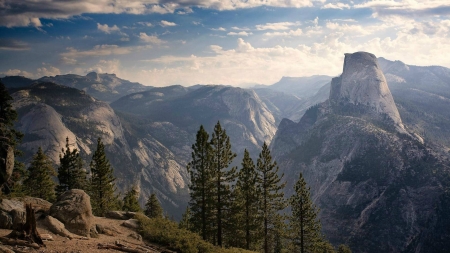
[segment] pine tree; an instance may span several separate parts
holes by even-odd
[[[141,208],[138,201],[138,193],[134,186],[125,194],[125,195],[123,199],[123,205],[122,210],[124,211],[137,212],[141,211]]]
[[[202,236],[203,240],[208,240],[212,230],[213,218],[213,210],[214,184],[213,177],[214,175],[211,162],[212,156],[212,149],[209,140],[209,135],[201,125],[196,136],[196,142],[192,146],[193,151],[192,154],[192,160],[187,166],[191,181],[189,186],[190,192],[190,196],[189,209],[191,213],[191,222],[190,222],[192,231],[199,233]]]
[[[228,168],[232,161],[237,155],[231,151],[231,145],[229,136],[227,136],[226,131],[221,126],[219,121],[215,127],[211,138],[212,154],[212,165],[214,170],[215,190],[216,195],[215,202],[215,206],[217,230],[217,244],[222,247],[224,223],[227,214],[225,213],[232,203],[229,203],[231,192],[230,187],[230,183],[235,181],[236,177],[236,168],[234,167],[228,170]]]
[[[152,193],[149,197],[147,201],[145,206],[146,208],[144,212],[147,217],[152,218],[162,218],[163,216],[163,210],[156,195],[157,194]]]
[[[14,128],[14,123],[17,119],[17,112],[13,109],[12,104],[13,99],[9,94],[6,88],[2,82],[0,82],[0,186],[5,193],[9,193],[14,188],[19,189],[15,186],[19,185],[25,171],[23,163],[15,161],[14,157],[21,156],[22,152],[16,148],[23,138],[23,134]],[[8,166],[7,160],[15,162],[12,168]],[[10,179],[11,173],[13,175]]]
[[[59,184],[56,189],[58,195],[68,190],[73,189],[81,189],[86,190],[88,183],[87,185],[86,173],[83,169],[83,162],[79,153],[77,149],[70,150],[69,143],[69,139],[67,136],[66,141],[66,150],[62,149],[63,155],[60,154],[60,165],[58,169],[58,174]]]
[[[264,243],[263,249],[264,253],[270,252],[273,246],[269,246],[269,242],[273,241],[277,233],[277,229],[283,221],[282,222],[283,216],[279,212],[284,209],[286,205],[282,189],[285,187],[285,183],[281,184],[280,183],[284,175],[279,178],[278,173],[279,168],[274,161],[273,163],[268,147],[264,141],[261,152],[257,161],[257,170],[258,174],[257,183],[260,193],[260,204],[259,211],[263,221],[263,231],[262,231]]]
[[[35,197],[41,198],[51,202],[55,200],[55,186],[56,184],[51,177],[56,176],[56,172],[52,165],[52,161],[45,155],[40,146],[37,152],[34,156],[30,166],[28,169],[28,177],[24,181],[24,187],[28,195]]]
[[[290,224],[292,235],[292,240],[295,248],[297,248],[301,253],[308,252],[314,252],[319,248],[322,241],[321,231],[321,224],[317,217],[319,210],[313,203],[310,197],[310,188],[307,186],[302,174],[300,172],[300,176],[294,187],[294,195],[291,196],[290,201],[292,212],[290,219]]]
[[[106,156],[104,148],[104,144],[102,143],[101,138],[98,138],[97,143],[97,148],[93,155],[92,160],[90,164],[91,174],[90,185],[89,190],[90,194],[93,213],[98,216],[104,216],[106,212],[110,211],[115,207],[117,202],[117,198],[114,194],[116,189],[115,184],[115,178],[113,174],[113,169],[110,164]]]
[[[238,178],[236,184],[234,192],[235,196],[235,205],[236,207],[234,212],[237,217],[237,223],[242,233],[236,233],[239,234],[243,234],[244,238],[243,239],[244,242],[243,247],[248,250],[252,249],[252,245],[258,240],[258,236],[257,232],[261,229],[258,213],[259,194],[258,189],[256,184],[257,180],[257,174],[254,163],[250,156],[249,152],[245,149],[244,153],[244,157],[241,163],[242,167],[238,174]]]

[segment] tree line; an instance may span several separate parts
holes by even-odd
[[[240,168],[229,166],[237,155],[231,151],[230,139],[218,121],[210,137],[202,125],[197,133],[195,142],[192,146],[191,160],[187,166],[191,181],[189,185],[190,193],[190,199],[189,204],[180,222],[180,227],[196,232],[205,240],[222,247],[236,247],[268,253],[293,252],[335,252],[334,248],[324,237],[321,232],[321,223],[317,216],[319,211],[310,198],[310,189],[307,185],[301,173],[294,189],[294,194],[286,200],[283,191],[286,184],[283,180],[284,175],[279,173],[279,168],[271,156],[270,151],[266,143],[262,144],[262,149],[255,164],[246,149]],[[351,252],[347,246],[340,245],[337,252]],[[285,211],[288,207],[292,210],[289,214]]]

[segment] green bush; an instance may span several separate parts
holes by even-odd
[[[185,229],[180,229],[177,223],[165,218],[149,218],[142,214],[137,214],[136,217],[139,221],[140,225],[140,229],[139,231],[143,238],[151,242],[159,244],[177,252],[186,253],[255,253],[252,251],[248,251],[243,249],[235,248],[222,249],[202,240],[199,235]]]

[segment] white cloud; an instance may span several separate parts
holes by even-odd
[[[351,8],[350,5],[343,3],[337,2],[339,3],[330,3],[326,4],[320,8],[323,9],[338,9],[342,10],[345,9],[349,9]]]
[[[247,27],[237,27],[235,26],[230,28],[234,30],[244,31],[248,31],[251,30]]]
[[[178,25],[176,23],[164,20],[163,19],[160,23],[160,25],[163,27],[174,26]]]
[[[70,65],[74,65],[77,64],[77,60],[75,59],[64,56],[60,58],[61,62],[64,64]]]
[[[62,57],[73,58],[71,59],[89,56],[97,56],[118,55],[122,55],[130,53],[133,50],[137,48],[127,47],[120,47],[116,45],[96,45],[93,49],[89,50],[81,51],[76,50],[76,49],[71,47],[67,48],[67,52],[61,53],[60,56]]]
[[[120,28],[115,25],[111,26],[111,27],[106,24],[103,25],[99,23],[97,23],[97,29],[107,34],[110,34],[116,32],[120,32]]]
[[[263,34],[266,36],[299,36],[303,35],[302,29],[299,28],[295,30],[291,30],[288,32],[269,32]]]
[[[148,34],[141,32],[143,33],[140,33],[139,37],[142,41],[153,44],[159,45],[167,42],[165,41],[160,39],[155,35],[146,35]]]
[[[180,15],[184,15],[193,13],[193,12],[192,8],[188,7],[183,8],[185,9],[175,12]]]
[[[254,34],[251,32],[242,31],[240,32],[231,32],[227,33],[227,35],[234,36],[248,36]]]
[[[35,76],[32,73],[25,71],[17,69],[10,69],[4,72],[1,72],[0,75],[5,76],[23,76],[28,78],[32,78]]]
[[[37,69],[37,75],[38,77],[47,76],[53,76],[60,75],[61,73],[60,69],[57,68],[52,66],[48,66],[46,67],[42,67]]]
[[[218,27],[220,28],[212,28],[209,30],[218,31],[226,31],[226,29],[222,27]]]
[[[143,26],[152,27],[153,26],[152,23],[148,22],[138,22],[136,23]]]
[[[397,15],[412,18],[419,16],[429,16],[446,15],[450,15],[450,2],[447,0],[401,0],[396,1],[388,0],[369,0],[369,1],[359,4],[354,5],[354,8],[370,8],[374,11],[373,16],[376,17],[382,16]]]
[[[96,64],[85,71],[87,73],[91,72],[104,73],[115,74],[123,78],[128,78],[125,73],[121,72],[121,65],[119,60],[115,59],[113,60],[101,60]]]
[[[300,22],[279,22],[277,23],[267,23],[263,25],[256,25],[256,29],[259,30],[288,30],[293,26],[299,26],[300,24]]]

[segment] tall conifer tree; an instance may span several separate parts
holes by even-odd
[[[97,143],[97,148],[93,155],[92,160],[90,164],[91,175],[90,184],[89,190],[90,194],[93,213],[98,216],[104,216],[106,212],[110,211],[116,206],[117,202],[117,198],[114,194],[116,189],[115,188],[115,178],[113,174],[113,169],[110,164],[106,156],[103,143],[99,137]]]
[[[261,229],[260,220],[258,214],[259,192],[256,184],[257,180],[257,174],[254,163],[250,156],[249,152],[245,149],[244,153],[244,157],[241,164],[242,166],[241,170],[239,171],[234,193],[235,195],[235,210],[237,217],[238,225],[243,235],[244,247],[249,250],[252,249],[252,245],[258,240],[258,233]]]
[[[291,196],[290,201],[292,212],[289,225],[291,226],[292,238],[295,250],[302,253],[309,252],[315,252],[320,247],[322,242],[321,229],[321,224],[317,217],[319,210],[313,203],[310,197],[310,189],[307,185],[301,172],[299,178],[294,187],[294,195]]]
[[[211,162],[212,156],[212,149],[209,140],[209,135],[201,125],[196,136],[196,141],[192,146],[192,159],[187,166],[191,181],[189,186],[191,199],[189,203],[190,217],[191,220],[190,227],[193,231],[198,233],[202,236],[203,240],[207,240],[212,241],[210,236],[212,229],[213,217],[214,178],[214,173]]]
[[[273,162],[268,147],[264,141],[261,152],[257,161],[257,168],[258,174],[257,183],[260,193],[260,212],[263,222],[263,238],[264,242],[263,249],[264,253],[268,253],[272,251],[275,237],[279,231],[275,231],[281,226],[282,220],[282,215],[278,213],[285,208],[286,202],[284,198],[283,189],[285,187],[285,183],[280,183],[284,175],[278,176],[278,171],[279,169],[275,162]]]
[[[62,149],[62,156],[60,153],[60,165],[58,169],[58,174],[59,184],[56,189],[58,194],[61,194],[66,191],[72,189],[81,189],[86,190],[87,186],[86,172],[83,169],[83,162],[79,153],[77,149],[70,150],[69,139],[67,136],[66,141],[66,150]]]
[[[152,218],[162,218],[163,216],[163,210],[156,195],[157,194],[152,193],[149,197],[146,203],[145,208],[146,208],[144,212],[147,217]]]
[[[221,126],[219,121],[214,127],[214,131],[211,138],[212,154],[212,164],[214,171],[215,191],[216,195],[215,202],[215,206],[217,230],[217,244],[222,247],[223,241],[223,227],[226,215],[226,210],[230,208],[231,203],[229,203],[231,192],[230,187],[230,183],[235,181],[236,177],[236,168],[227,169],[237,155],[231,151],[231,146],[230,139],[225,130]]]
[[[55,200],[55,187],[56,183],[54,182],[52,177],[56,176],[56,172],[54,168],[50,159],[45,155],[40,146],[37,152],[34,156],[30,166],[28,169],[28,177],[24,181],[24,187],[27,194],[33,197],[41,198],[51,202]]]

